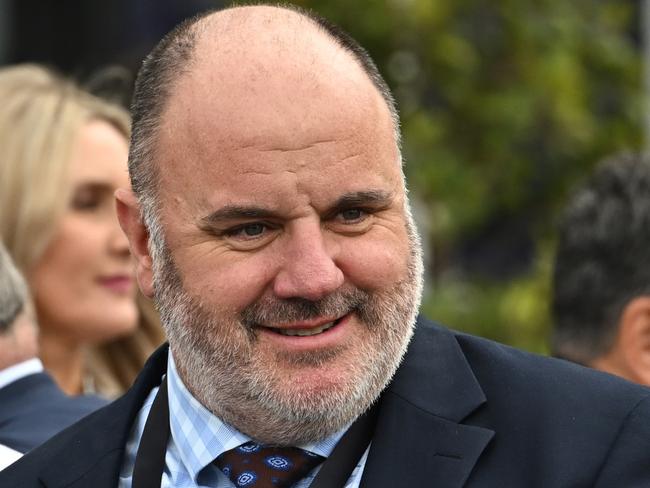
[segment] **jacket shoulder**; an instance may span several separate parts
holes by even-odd
[[[93,396],[69,397],[60,390],[49,375],[43,373],[39,373],[22,378],[0,390],[0,442],[21,452],[26,452],[41,444],[60,431],[92,412],[107,404],[109,401]]]
[[[527,486],[533,478],[537,486],[650,486],[650,389],[608,374],[587,368],[562,360],[529,353],[482,338],[448,330],[424,320],[421,324],[426,349],[420,349],[420,357],[424,351],[434,349],[436,341],[446,341],[449,347],[457,347],[484,397],[484,402],[462,419],[462,424],[494,431],[494,437],[479,460],[473,475],[471,486],[493,486],[487,480],[499,479],[503,486]],[[455,373],[442,371],[452,377]]]
[[[167,357],[167,347],[163,346],[153,354],[129,391],[123,396],[106,406],[82,419],[53,437],[42,445],[31,451],[0,473],[0,487],[42,487],[41,479],[47,478],[53,481],[57,487],[74,486],[87,486],[115,486],[117,479],[126,442],[136,416],[149,392],[160,383],[161,377],[165,372]]]
[[[454,331],[454,335],[479,382],[489,397],[489,392],[495,390],[502,392],[508,390],[530,401],[543,399],[542,404],[556,400],[568,410],[571,406],[587,405],[596,413],[592,402],[597,400],[604,407],[627,411],[641,400],[650,397],[650,389],[615,376],[564,360],[531,353],[482,338]]]

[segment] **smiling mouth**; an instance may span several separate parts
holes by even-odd
[[[344,317],[340,318],[317,327],[305,328],[274,328],[266,327],[264,328],[280,335],[289,336],[296,336],[300,337],[313,336],[321,334],[334,327],[340,323]]]

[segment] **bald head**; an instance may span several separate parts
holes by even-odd
[[[291,119],[295,91],[318,95],[323,106],[332,109],[341,103],[354,103],[365,109],[378,104],[362,98],[376,98],[388,113],[395,135],[395,145],[400,146],[397,113],[391,93],[370,57],[363,48],[345,33],[324,19],[295,7],[280,7],[260,5],[234,8],[202,14],[179,25],[160,42],[144,62],[137,79],[133,102],[133,129],[129,165],[133,188],[143,204],[145,213],[154,211],[159,169],[158,161],[160,153],[158,142],[161,128],[174,132],[179,122],[179,112],[186,114],[209,101],[213,102],[213,120],[215,124],[238,124],[236,113],[258,113],[260,124]],[[191,95],[174,109],[176,119],[165,116],[173,99],[182,94]],[[284,104],[269,105],[269,101],[279,101],[285,96]],[[202,127],[197,134],[218,127]],[[218,136],[221,132],[210,130],[210,137]],[[250,127],[243,125],[239,128],[249,131]],[[316,104],[320,101],[310,97]],[[285,127],[289,131],[296,127]]]

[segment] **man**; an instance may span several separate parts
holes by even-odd
[[[650,161],[638,155],[626,154],[607,160],[598,167],[593,175],[573,197],[564,212],[560,226],[554,273],[553,300],[554,327],[552,339],[552,352],[557,356],[611,373],[642,384],[650,385],[650,267],[647,262],[650,257]]]
[[[421,289],[421,255],[402,176],[397,115],[391,95],[371,60],[356,43],[325,22],[287,7],[236,7],[193,20],[177,28],[158,45],[144,63],[136,86],[130,168],[134,192],[118,191],[118,213],[136,259],[140,288],[158,303],[170,346],[155,353],[132,390],[110,407],[71,428],[0,475],[0,485],[61,487],[228,486],[286,487],[527,486],[641,486],[650,482],[650,393],[636,386],[560,361],[539,358],[479,339],[455,334],[421,319],[415,324]]]
[[[43,372],[43,366],[37,358],[37,330],[24,280],[15,267],[3,245],[0,242],[0,444],[19,452],[25,452],[41,444],[58,432],[107,402],[96,397],[84,397],[70,398],[60,391],[50,376]],[[11,453],[4,448],[3,457],[11,458]]]

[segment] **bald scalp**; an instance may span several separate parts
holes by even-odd
[[[348,35],[323,18],[294,6],[255,5],[235,7],[219,11],[210,11],[185,21],[165,36],[144,61],[137,77],[132,105],[133,127],[129,158],[129,170],[133,190],[140,200],[145,220],[153,224],[157,217],[156,195],[158,182],[159,136],[166,111],[179,86],[189,78],[204,83],[210,83],[213,90],[219,89],[227,97],[229,88],[240,88],[244,83],[247,88],[265,91],[269,81],[276,84],[293,81],[295,85],[308,87],[325,70],[348,70],[350,76],[359,76],[370,82],[388,109],[393,126],[397,147],[400,143],[398,115],[391,93],[372,60],[364,49]],[[211,66],[211,71],[200,81],[194,76],[199,66]],[[297,69],[278,69],[278,63],[284,68],[292,66]],[[270,60],[277,61],[274,68]]]
[[[360,131],[372,132],[372,126],[382,125],[391,133],[391,119],[385,103],[363,70],[348,53],[298,14],[268,7],[263,13],[262,19],[239,15],[222,23],[219,17],[219,29],[207,28],[197,42],[191,69],[179,78],[162,115],[157,143],[160,153],[156,165],[164,175],[183,155],[184,167],[200,160],[202,154],[210,154],[217,161],[225,149],[255,147],[263,150],[288,151],[306,149],[300,144],[323,142],[333,138],[363,137]],[[218,30],[226,28],[233,35],[225,35]],[[274,19],[279,11],[281,21]],[[211,16],[205,22],[215,22]],[[178,148],[184,148],[181,156]],[[338,133],[333,129],[340,126]]]
[[[294,84],[296,89],[310,89],[322,76],[343,75],[371,91],[373,86],[368,86],[370,80],[357,61],[340,45],[311,19],[292,10],[274,7],[243,7],[222,11],[204,18],[197,25],[198,36],[193,54],[191,71],[183,76],[180,83],[192,75],[191,83],[209,83],[217,95],[234,91],[243,87],[249,90],[266,90],[269,85],[280,84]]]

